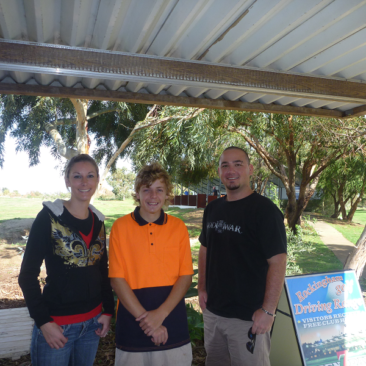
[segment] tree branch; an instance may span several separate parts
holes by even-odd
[[[50,123],[46,123],[45,126],[46,132],[51,136],[54,141],[56,145],[57,150],[60,155],[69,160],[74,156],[78,155],[77,151],[68,147],[67,147],[60,134],[55,127]]]
[[[195,117],[201,113],[205,110],[205,108],[195,109],[190,115],[186,116],[171,116],[160,119],[157,117],[150,117],[155,113],[158,106],[154,105],[153,107],[146,116],[144,120],[137,123],[127,138],[123,142],[116,152],[113,155],[108,162],[106,166],[102,175],[101,174],[98,190],[101,188],[108,173],[113,163],[129,144],[132,140],[134,136],[133,136],[137,131],[164,123],[172,119],[178,119],[185,120],[190,119]],[[146,123],[150,119],[152,120]]]
[[[91,114],[86,117],[87,120],[89,120],[103,114],[112,112],[121,111],[121,109],[116,107],[112,108],[111,108],[103,110],[98,111]]]

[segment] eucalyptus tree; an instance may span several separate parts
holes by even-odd
[[[134,183],[136,176],[135,174],[129,171],[124,167],[122,168],[118,168],[112,172],[112,174],[107,177],[108,184],[112,187],[112,191],[115,195],[116,199],[121,200],[125,200],[126,197],[130,196],[130,191],[133,190]]]
[[[189,170],[193,172],[202,170],[202,175],[207,174],[206,169],[215,172],[217,159],[225,146],[234,145],[239,141],[239,146],[248,147],[250,151],[255,151],[268,168],[269,172],[281,180],[285,188],[288,199],[285,216],[292,230],[296,232],[296,225],[300,223],[301,215],[316,189],[321,174],[326,168],[353,149],[361,145],[360,140],[365,132],[363,127],[365,119],[357,118],[345,121],[333,119],[323,119],[312,117],[291,116],[270,114],[233,111],[206,110],[197,117],[186,122],[172,119],[169,123],[160,125],[153,129],[139,133],[138,137],[139,142],[132,155],[135,164],[149,160],[159,158],[171,172],[177,176],[186,174]],[[295,188],[298,184],[300,189],[298,199]],[[183,109],[179,108],[181,114],[185,114]]]
[[[147,163],[155,160],[160,162],[168,171],[173,177],[175,181],[178,181],[186,185],[199,183],[203,178],[214,177],[216,173],[216,157],[221,141],[220,131],[215,124],[214,111],[201,109],[199,113],[195,113],[196,109],[192,108],[176,107],[164,107],[160,113],[162,119],[165,116],[177,116],[177,118],[172,118],[164,123],[157,125],[153,128],[139,131],[135,139],[135,145],[132,153],[131,158],[136,169]]]
[[[223,127],[231,132],[239,134],[262,158],[273,175],[277,176],[282,182],[285,188],[288,200],[285,214],[290,228],[296,232],[296,225],[300,223],[300,218],[310,199],[314,194],[322,172],[337,160],[346,155],[353,149],[357,149],[362,144],[361,140],[365,134],[363,118],[356,118],[346,121],[335,119],[324,119],[312,117],[292,116],[258,113],[225,112],[222,118],[226,120]],[[299,191],[298,198],[296,198],[295,183],[299,183]],[[269,145],[265,137],[270,138],[271,142]]]
[[[366,182],[366,163],[363,154],[357,153],[353,154],[344,158],[339,160],[328,168],[322,175],[319,182],[319,185],[325,194],[332,197],[334,204],[334,214],[330,217],[337,218],[341,214],[343,220],[351,222],[358,205],[362,199],[365,192]],[[350,208],[347,215],[346,205],[349,204]]]
[[[0,127],[0,168],[4,160],[4,142],[8,132],[16,139],[17,151],[24,151],[28,153],[30,166],[39,164],[40,149],[42,145],[51,147],[51,153],[58,160],[61,156],[69,160],[74,156],[81,153],[88,153],[93,138],[95,145],[94,156],[98,162],[106,161],[106,165],[101,177],[98,189],[100,189],[110,169],[114,169],[118,158],[130,153],[133,148],[132,142],[136,132],[165,122],[172,118],[184,118],[188,116],[172,116],[164,113],[164,108],[139,104],[129,104],[120,102],[79,99],[40,97],[9,95],[2,95],[0,99],[1,115],[2,119]],[[200,110],[193,110],[193,115]]]
[[[0,150],[0,166],[2,166],[4,157],[3,144],[8,132],[16,139],[17,151],[24,151],[28,153],[30,166],[39,164],[40,150],[41,145],[51,147],[51,154],[57,159],[63,157],[69,160],[74,156],[81,153],[88,154],[92,140],[91,136],[95,136],[97,158],[111,158],[111,151],[115,150],[129,135],[131,130],[139,120],[144,120],[149,110],[148,106],[143,105],[68,98],[59,98],[7,95],[2,95],[0,99],[1,107]]]

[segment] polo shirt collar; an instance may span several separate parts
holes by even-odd
[[[149,224],[146,220],[141,217],[140,212],[140,206],[136,207],[133,213],[131,214],[133,219],[141,226],[145,226],[145,225]],[[166,215],[163,209],[161,209],[161,213],[159,218],[154,222],[154,224],[161,225],[165,224],[167,220]]]

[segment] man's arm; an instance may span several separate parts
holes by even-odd
[[[199,252],[198,267],[198,284],[197,289],[198,287],[199,303],[202,310],[202,311],[206,309],[207,298],[206,285],[206,270],[207,252],[207,248],[201,244]]]
[[[181,275],[178,279],[174,285],[169,295],[165,301],[155,310],[145,312],[135,319],[140,322],[140,327],[144,330],[145,334],[149,336],[153,334],[156,329],[161,325],[165,319],[177,305],[184,296],[189,288],[192,281],[192,275]]]
[[[286,261],[287,255],[283,253],[274,256],[267,260],[269,265],[266,280],[266,287],[264,301],[262,307],[272,314],[274,314],[279,300],[283,285],[286,271]],[[264,334],[270,330],[275,318],[267,314],[261,309],[254,312],[252,319],[253,321],[252,332],[255,334]]]

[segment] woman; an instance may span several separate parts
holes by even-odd
[[[114,301],[108,277],[108,264],[105,235],[104,216],[89,203],[99,183],[98,166],[89,155],[81,154],[70,159],[65,172],[65,184],[71,191],[71,198],[67,201],[57,200],[53,202],[44,202],[43,207],[34,222],[30,233],[19,277],[19,284],[22,289],[30,315],[35,321],[31,346],[32,366],[59,366],[63,365],[92,366],[97,351],[99,339],[107,334],[114,309]],[[39,284],[38,277],[43,259],[45,261],[47,273],[46,284],[42,293]]]

